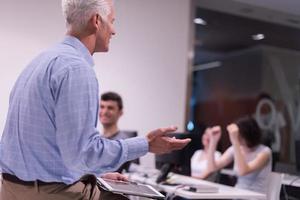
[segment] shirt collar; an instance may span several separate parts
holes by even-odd
[[[64,39],[62,43],[69,45],[73,47],[81,53],[84,58],[88,63],[92,68],[94,66],[94,62],[93,58],[90,53],[86,46],[78,39],[75,37],[68,35],[64,38]]]

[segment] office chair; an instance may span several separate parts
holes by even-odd
[[[271,172],[271,174],[269,178],[269,182],[267,192],[267,200],[280,200],[280,194],[282,182],[283,176],[281,173]]]

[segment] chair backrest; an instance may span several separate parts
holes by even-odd
[[[280,192],[282,183],[283,175],[281,173],[271,172],[271,174],[269,178],[269,181],[267,193],[267,200],[279,200],[280,198]]]

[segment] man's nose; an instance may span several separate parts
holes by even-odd
[[[111,35],[116,35],[116,31],[114,27],[112,27],[111,31]]]

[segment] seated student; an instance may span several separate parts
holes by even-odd
[[[128,138],[137,136],[137,133],[134,131],[124,131],[119,129],[118,126],[118,122],[119,118],[123,115],[123,103],[122,99],[120,95],[114,92],[106,92],[101,95],[100,105],[99,118],[100,121],[103,127],[103,136],[106,138],[114,140],[122,139],[126,139]],[[125,162],[117,171],[121,173],[123,169],[128,170],[130,163],[131,162]],[[134,161],[138,163],[138,159]]]
[[[220,159],[216,160],[212,153],[216,148],[216,146],[220,138],[221,130],[219,126],[213,127],[211,132],[209,133],[210,141],[209,147],[211,151],[210,152],[208,164],[211,171],[219,170],[234,161],[234,170],[237,175],[237,183],[235,187],[254,191],[264,193],[266,193],[269,176],[271,172],[272,156],[270,148],[266,146],[261,144],[261,133],[259,128],[256,122],[253,118],[249,117],[245,117],[240,119],[234,123],[227,126],[227,129],[232,146],[227,149],[222,155]]]
[[[118,126],[118,122],[119,118],[123,115],[123,103],[122,99],[120,95],[114,92],[106,92],[101,95],[100,106],[99,119],[103,127],[103,136],[107,138],[116,140],[117,139],[125,139],[133,136],[128,134],[128,132],[122,131],[119,130]]]
[[[196,151],[195,151],[191,159],[191,176],[196,178],[205,179],[209,177],[210,175],[209,171],[207,169],[207,163],[209,147],[209,133],[212,132],[212,128],[207,128],[203,134],[201,140],[203,147],[204,148]],[[220,158],[221,154],[219,151],[215,151],[214,153],[214,157],[216,161],[217,160]]]

